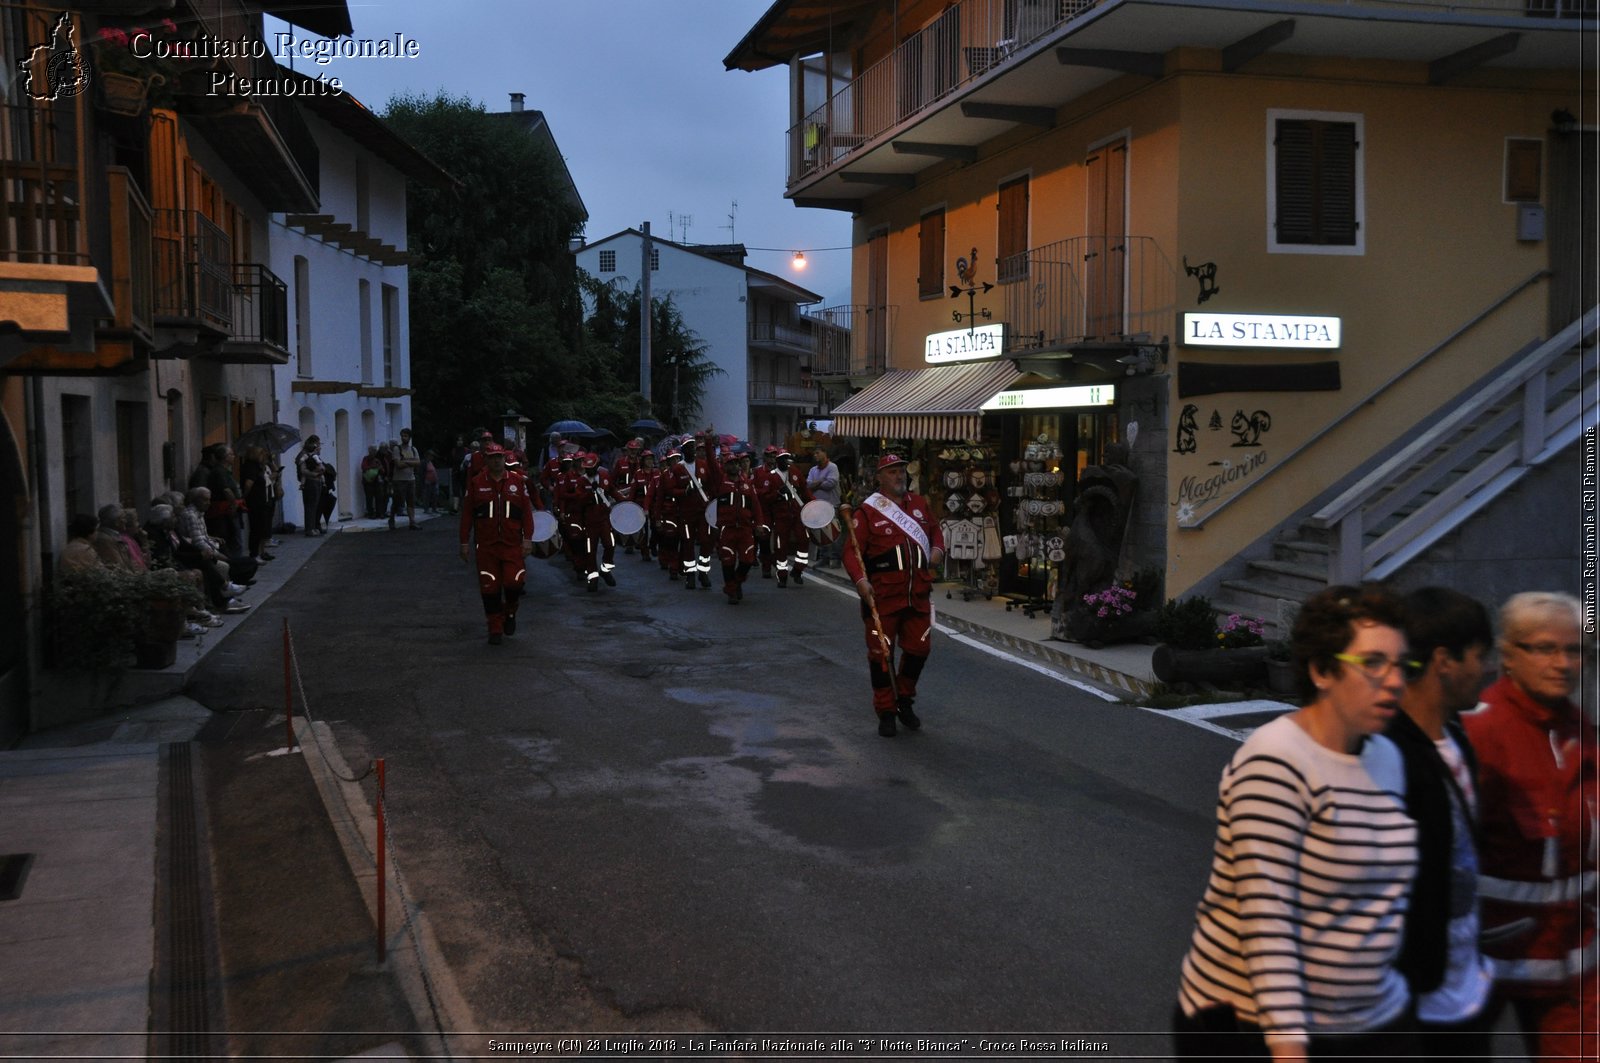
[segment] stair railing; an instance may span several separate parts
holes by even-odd
[[[1329,561],[1329,580],[1340,584],[1387,577],[1510,486],[1530,468],[1547,460],[1595,425],[1600,398],[1592,387],[1583,386],[1583,374],[1591,368],[1582,358],[1562,364],[1563,357],[1575,349],[1593,345],[1600,322],[1600,307],[1595,307],[1547,341],[1526,346],[1513,364],[1479,387],[1473,396],[1410,442],[1309,518],[1308,526],[1335,530]],[[1491,452],[1372,542],[1365,543],[1366,532],[1462,467],[1466,459],[1486,449]],[[1414,465],[1420,468],[1400,484],[1395,478]],[[1561,402],[1560,395],[1576,385],[1577,392]],[[1468,434],[1451,442],[1451,438],[1465,429]],[[1502,402],[1505,408],[1484,419]]]
[[[1442,340],[1397,371],[1347,408],[1344,412],[1290,450],[1277,462],[1268,466],[1259,476],[1254,476],[1245,487],[1203,513],[1197,514],[1181,527],[1188,531],[1198,529],[1294,461],[1301,454],[1311,449],[1355,415],[1379,399],[1382,394],[1457,340],[1527,288],[1551,276],[1548,270],[1540,269],[1510,289]]]

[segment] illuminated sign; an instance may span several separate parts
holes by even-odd
[[[1341,345],[1341,318],[1295,315],[1260,315],[1185,313],[1182,317],[1181,342],[1188,346],[1272,348],[1281,349],[1336,349]]]
[[[1116,395],[1115,384],[1060,387],[1000,392],[982,404],[983,411],[1010,411],[1031,409],[1062,408],[1114,405]]]
[[[927,335],[925,342],[925,361],[929,363],[943,363],[969,361],[997,358],[1003,353],[1004,341],[1004,324],[997,323],[972,328]]]

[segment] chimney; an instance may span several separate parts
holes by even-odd
[[[523,112],[524,106],[525,94],[520,92],[512,92],[510,95],[511,112],[516,113]]]

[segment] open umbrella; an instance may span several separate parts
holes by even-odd
[[[582,421],[568,419],[556,421],[544,430],[545,437],[556,434],[566,437],[586,437],[594,435],[594,430]]]
[[[233,449],[238,453],[249,447],[261,446],[272,453],[282,453],[302,439],[298,429],[289,425],[278,423],[263,423],[255,426],[245,431],[233,444]]]
[[[638,419],[627,426],[629,431],[642,436],[651,435],[666,435],[669,431],[668,427],[655,419]]]

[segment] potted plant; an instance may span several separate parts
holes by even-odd
[[[1279,639],[1267,642],[1266,664],[1268,687],[1273,693],[1281,697],[1294,698],[1298,696],[1298,678],[1293,665],[1292,657],[1287,641]]]
[[[53,592],[51,604],[56,641],[56,665],[69,670],[106,671],[128,667],[163,668],[173,664],[177,642],[187,612],[204,604],[203,594],[187,573],[167,568],[146,572],[119,568],[99,567],[63,576]]]
[[[1156,633],[1163,640],[1152,655],[1152,668],[1157,678],[1165,683],[1192,682],[1232,682],[1246,684],[1259,681],[1264,672],[1266,653],[1263,643],[1264,621],[1239,614],[1230,614],[1219,623],[1212,603],[1202,595],[1179,601],[1168,601],[1157,618]]]
[[[176,98],[180,81],[186,73],[205,70],[206,62],[189,57],[203,54],[194,42],[180,38],[177,24],[168,17],[151,26],[124,28],[109,25],[99,29],[91,47],[102,107],[112,113],[137,116],[149,105],[170,106]]]

